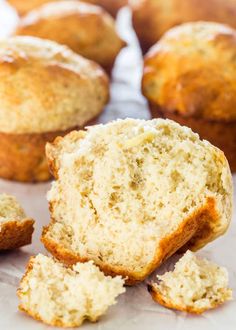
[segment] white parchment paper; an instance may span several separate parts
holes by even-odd
[[[146,284],[150,279],[136,287],[128,288],[126,293],[119,297],[118,304],[111,308],[106,315],[96,324],[85,323],[81,329],[106,330],[157,330],[161,329],[170,330],[236,330],[236,302],[232,301],[213,311],[208,312],[201,316],[193,316],[168,310],[154,303],[146,289]],[[50,187],[50,183],[33,185],[14,183],[0,180],[0,191],[15,195],[23,205],[28,215],[37,221],[32,245],[15,251],[0,254],[0,330],[41,330],[50,328],[28,317],[17,310],[18,301],[16,295],[16,290],[20,279],[23,274],[25,266],[30,256],[40,252],[47,253],[40,242],[41,228],[49,222],[49,216],[46,198],[46,193]],[[149,119],[150,117],[145,101],[140,92],[140,82],[142,67],[141,54],[139,50],[135,36],[131,28],[129,11],[125,8],[118,16],[118,27],[123,38],[127,41],[129,46],[123,50],[118,59],[114,71],[111,89],[112,98],[110,103],[99,119],[100,122],[106,122],[112,119],[130,117]],[[198,253],[228,268],[230,275],[230,284],[236,294],[236,219],[234,215],[231,227],[225,236],[210,244]],[[16,15],[3,5],[2,1],[0,0],[0,37],[9,33],[16,21]],[[171,267],[178,256],[174,256],[158,270],[160,274]],[[236,176],[234,180],[236,187]],[[155,277],[154,273],[151,278]]]

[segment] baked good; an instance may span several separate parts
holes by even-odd
[[[133,22],[134,28],[140,41],[140,44],[144,53],[161,38],[162,35],[171,28],[182,23],[198,21],[208,21],[224,23],[236,28],[236,22],[235,18],[236,12],[236,0],[177,0],[130,0],[130,5],[132,12]]]
[[[126,119],[88,128],[87,132],[73,132],[63,138],[57,138],[54,143],[46,145],[46,152],[51,170],[56,180],[48,194],[51,216],[51,224],[44,230],[42,240],[46,248],[58,259],[69,265],[81,261],[93,260],[105,273],[127,276],[127,284],[133,284],[144,279],[166,259],[181,247],[197,250],[226,231],[230,222],[232,211],[232,180],[227,161],[222,152],[205,141],[201,141],[189,128],[183,127],[174,122],[160,119],[150,121],[130,119]]]
[[[22,279],[17,293],[20,300],[19,309],[25,312],[34,318],[52,326],[71,327],[77,327],[81,325],[85,319],[95,322],[107,311],[108,307],[116,303],[116,297],[125,291],[124,285],[124,280],[120,277],[113,278],[105,276],[92,262],[84,263],[78,263],[71,269],[64,266],[52,258],[40,254],[31,258],[27,267],[26,273]]]
[[[8,0],[9,3],[16,9],[20,16],[27,14],[30,11],[46,3],[52,2],[52,1],[56,2],[61,0]],[[117,13],[120,8],[126,5],[128,0],[83,0],[81,1],[104,7],[108,12],[114,16],[116,16]]]
[[[68,46],[74,51],[79,54],[98,63],[110,73],[117,56],[124,45],[124,43],[117,34],[114,19],[100,7],[74,0],[66,1],[52,2],[41,6],[32,11],[22,18],[15,34],[18,35],[29,35],[45,39],[49,39]]]
[[[228,273],[226,269],[215,264],[205,259],[201,259],[188,250],[185,255],[177,262],[173,271],[166,272],[165,274],[157,277],[159,283],[153,283],[148,286],[148,289],[152,296],[153,300],[166,307],[169,308],[196,314],[200,314],[206,311],[217,307],[227,301],[232,299],[232,290],[228,288]]]
[[[142,86],[143,93],[149,101],[153,115],[172,119],[183,125],[188,126],[200,134],[201,138],[206,139],[224,151],[229,161],[232,171],[236,171],[236,65],[234,59],[236,55],[236,30],[217,23],[201,22],[187,23],[174,28],[165,34],[161,40],[145,56]]]
[[[0,251],[13,249],[21,247],[27,245],[31,243],[32,235],[34,229],[33,227],[35,221],[27,217],[24,211],[16,199],[12,196],[5,194],[0,194]]]
[[[57,135],[64,135],[76,127],[82,127],[90,120],[98,115],[102,110],[108,99],[109,93],[109,86],[107,77],[103,70],[96,64],[81,57],[65,47],[52,42],[31,37],[23,37],[17,36],[0,41],[0,97],[1,101],[0,124],[0,177],[8,179],[23,181],[41,181],[48,180],[50,176],[45,156],[45,145],[47,141],[53,141]]]

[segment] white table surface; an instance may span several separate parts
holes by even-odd
[[[217,309],[206,313],[201,316],[192,316],[187,314],[166,309],[154,303],[146,289],[146,282],[135,287],[128,288],[126,293],[119,297],[118,304],[109,309],[108,313],[96,324],[85,323],[80,329],[107,330],[157,330],[161,329],[170,330],[236,330],[236,300],[232,301]],[[17,310],[18,300],[16,296],[16,290],[20,279],[23,274],[25,265],[31,255],[41,252],[46,253],[40,241],[42,227],[49,222],[49,216],[47,202],[45,196],[50,187],[50,183],[42,184],[20,184],[0,180],[0,191],[15,195],[23,205],[28,215],[34,218],[36,222],[32,245],[15,251],[0,254],[0,330],[42,330],[51,328],[33,320]],[[123,50],[118,59],[114,71],[111,89],[112,98],[110,103],[99,120],[103,122],[118,118],[132,117],[149,119],[149,113],[145,101],[139,92],[142,67],[141,55],[134,35],[130,26],[130,16],[128,10],[124,9],[118,16],[118,27],[123,38],[128,42],[129,46]],[[230,285],[233,289],[236,297],[236,219],[235,215],[228,233],[197,253],[228,268],[230,276]],[[0,0],[0,37],[9,33],[16,20],[16,15],[3,5],[2,1]],[[162,272],[172,266],[175,256],[157,271]],[[236,187],[236,176],[234,182]]]

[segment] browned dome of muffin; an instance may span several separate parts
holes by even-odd
[[[1,101],[0,124],[0,177],[24,181],[39,181],[46,180],[50,177],[46,161],[44,148],[47,141],[52,141],[56,136],[65,134],[76,127],[82,127],[89,121],[101,113],[109,97],[109,85],[107,76],[99,65],[76,54],[66,47],[53,42],[31,37],[23,37],[19,36],[0,41],[0,97]]]
[[[186,22],[199,21],[209,21],[229,24],[231,26],[236,28],[236,22],[235,18],[236,14],[236,0],[130,0],[130,4],[133,14],[133,23],[143,51],[145,52],[154,44],[155,44],[166,31],[175,26]]]
[[[230,163],[232,170],[236,170],[236,49],[236,30],[218,23],[202,22],[194,22],[181,25],[170,30],[162,38],[148,53],[145,58],[142,85],[143,93],[149,101],[154,116],[163,116],[175,120],[184,125],[188,126],[224,151]]]
[[[30,11],[46,3],[60,1],[62,0],[7,0],[11,5],[15,7],[15,8],[21,17]],[[114,16],[116,16],[117,13],[119,9],[127,4],[128,0],[83,0],[81,1],[101,6]]]

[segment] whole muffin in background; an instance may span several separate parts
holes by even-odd
[[[54,1],[61,1],[59,0],[8,0],[9,3],[13,6],[14,6],[20,16],[22,16],[41,5]],[[82,1],[101,6],[107,10],[108,12],[114,16],[116,16],[117,13],[119,9],[127,4],[128,0],[82,0]]]
[[[102,8],[81,2],[72,0],[70,1],[63,1],[48,3],[32,11],[22,19],[16,32],[16,35],[29,35],[45,39],[49,39],[68,46],[77,53],[100,64],[106,71],[110,72],[117,56],[125,43],[121,40],[116,31],[115,22],[111,16],[105,12]]]
[[[45,157],[45,144],[49,141],[53,141],[56,136],[65,134],[77,127],[82,127],[101,112],[109,97],[109,83],[106,75],[100,66],[74,53],[66,47],[53,42],[31,37],[13,37],[0,41],[0,98],[1,102],[0,121],[0,177],[20,181],[44,181],[50,178],[48,167]]]
[[[142,91],[150,103],[153,117],[161,117],[173,119],[183,125],[190,127],[203,138],[208,140],[224,151],[229,161],[232,171],[236,171],[236,31],[222,24],[206,22],[197,22],[184,24],[170,30],[162,38],[147,54],[144,61],[144,70],[142,82]]]
[[[153,45],[157,42],[166,31],[175,26],[183,23],[197,21],[208,21],[224,23],[236,28],[236,0],[129,0],[132,12],[134,28],[140,41],[141,46],[144,53]]]

